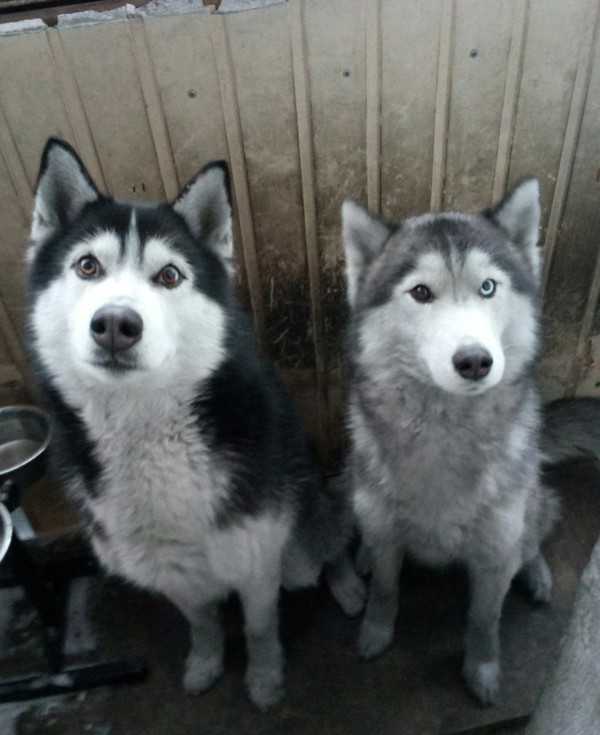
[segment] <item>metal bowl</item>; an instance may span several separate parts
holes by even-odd
[[[51,434],[49,417],[44,411],[32,406],[10,406],[0,408],[0,484],[10,481],[21,487],[26,487],[34,482],[42,476],[45,469],[44,454],[50,441]]]
[[[0,502],[0,562],[2,561],[9,547],[12,538],[13,530],[13,526],[11,516],[6,507]]]

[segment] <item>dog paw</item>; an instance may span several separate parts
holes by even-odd
[[[550,602],[552,591],[552,577],[546,580],[539,579],[535,586],[531,586],[530,589],[531,598],[535,603],[546,604]]]
[[[376,657],[385,651],[391,644],[394,632],[394,626],[390,625],[374,624],[365,618],[361,626],[358,644],[359,652],[362,657],[367,659]]]
[[[527,586],[532,599],[536,603],[548,603],[551,598],[553,583],[551,571],[544,560],[542,563],[538,564],[534,572],[529,573],[526,579]]]
[[[355,617],[361,613],[364,607],[366,598],[366,589],[363,580],[358,576],[349,562],[343,573],[329,573],[328,578],[329,587],[333,597],[340,606],[345,614],[351,617]]]
[[[283,697],[284,693],[281,671],[267,671],[259,669],[248,670],[246,677],[246,683],[249,696],[253,704],[260,710],[264,712],[281,701]]]
[[[198,656],[188,657],[186,665],[186,671],[183,680],[183,687],[188,693],[197,694],[208,689],[220,678],[223,673],[223,660],[219,657],[202,658]]]
[[[473,695],[484,705],[490,705],[495,703],[499,688],[499,681],[500,673],[498,661],[489,661],[487,662],[465,662],[463,673],[467,686]]]

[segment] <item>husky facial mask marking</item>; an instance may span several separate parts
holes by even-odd
[[[349,201],[342,210],[348,296],[350,304],[348,417],[351,439],[348,463],[355,512],[372,568],[369,598],[359,637],[359,651],[364,658],[378,655],[392,643],[398,602],[398,573],[407,552],[428,564],[441,565],[458,562],[467,566],[472,587],[463,672],[471,691],[485,704],[494,700],[499,686],[499,621],[503,601],[513,576],[519,572],[536,600],[549,600],[552,577],[538,546],[555,518],[556,502],[551,492],[539,484],[539,399],[532,369],[537,354],[539,257],[536,248],[540,215],[537,182],[527,179],[495,207],[479,214],[445,213],[422,215],[393,225],[375,218]]]
[[[233,592],[239,595],[244,613],[248,658],[246,684],[251,701],[262,710],[276,703],[283,695],[283,653],[278,634],[279,589],[315,585],[324,566],[332,593],[347,614],[358,614],[364,601],[364,588],[344,551],[351,529],[351,509],[344,488],[327,493],[293,403],[269,364],[261,356],[249,319],[236,304],[232,280],[232,220],[226,164],[213,163],[203,169],[172,204],[126,204],[99,193],[74,151],[62,141],[50,140],[44,152],[36,193],[30,252],[30,346],[40,390],[54,419],[53,454],[58,475],[73,498],[82,506],[94,551],[105,568],[135,584],[164,594],[190,622],[191,644],[183,685],[194,694],[212,687],[224,670],[224,639],[217,606]]]
[[[224,325],[222,308],[232,256],[231,215],[226,186],[226,170],[218,163],[197,175],[171,208],[164,204],[159,214],[146,206],[119,204],[98,193],[75,153],[59,142],[46,149],[37,189],[31,237],[32,284],[39,289],[50,279],[54,282],[37,301],[32,320],[39,328],[49,314],[62,314],[67,326],[57,317],[54,330],[36,328],[45,365],[55,375],[68,379],[65,371],[109,383],[113,380],[144,381],[173,379],[176,374],[203,367],[207,375],[223,357]],[[69,368],[62,359],[66,351],[69,355]],[[193,238],[199,238],[203,247],[199,248]]]
[[[499,209],[481,215],[446,214],[417,216],[395,227],[376,220],[352,203],[346,202],[343,209],[343,225],[347,258],[348,297],[370,327],[361,331],[365,338],[384,332],[387,340],[386,350],[393,349],[403,368],[427,382],[431,380],[441,389],[458,395],[483,393],[517,372],[535,356],[535,347],[528,338],[537,318],[530,301],[538,279],[537,233],[540,225],[537,182],[527,181]],[[375,336],[372,344],[365,343],[362,347],[376,359],[381,340]]]

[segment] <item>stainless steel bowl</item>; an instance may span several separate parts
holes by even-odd
[[[13,526],[11,516],[6,507],[0,502],[0,562],[2,561],[9,547],[12,538],[13,530]]]
[[[10,480],[15,484],[21,487],[26,487],[41,477],[45,470],[44,454],[48,446],[51,434],[49,418],[45,412],[33,406],[9,406],[0,408],[0,484]]]

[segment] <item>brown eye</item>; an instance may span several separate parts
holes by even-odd
[[[433,295],[431,291],[427,286],[422,284],[418,284],[418,285],[411,289],[409,292],[415,301],[419,303],[428,303],[433,301]]]
[[[76,265],[76,272],[79,277],[86,279],[90,279],[98,277],[101,273],[101,268],[99,263],[96,258],[90,255],[86,255],[79,259]]]
[[[157,283],[167,288],[172,289],[178,286],[183,279],[183,277],[179,270],[174,265],[166,265],[160,272],[156,278]]]

